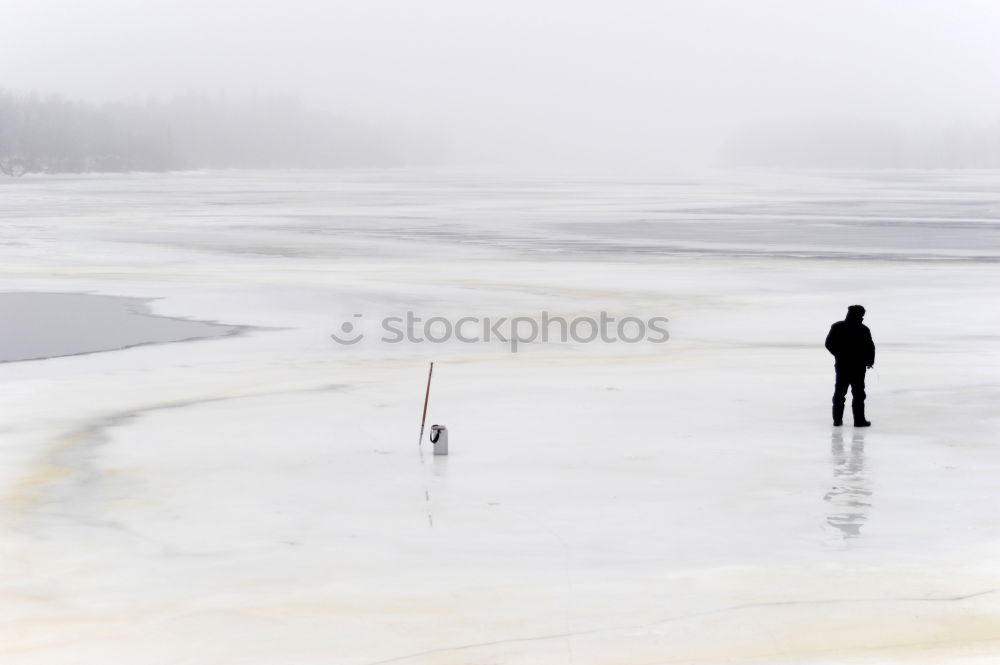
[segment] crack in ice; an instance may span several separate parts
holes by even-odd
[[[366,662],[359,665],[386,665],[424,656],[510,644],[550,640],[626,630],[647,629],[667,623],[682,621],[690,619],[756,608],[863,603],[870,602],[958,602],[995,593],[999,589],[994,588],[957,596],[930,598],[901,597],[897,598],[867,598],[761,602],[737,605],[670,617],[652,622],[607,628],[600,628],[492,641],[426,650],[382,660]]]

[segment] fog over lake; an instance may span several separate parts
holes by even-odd
[[[284,96],[331,117],[334,136],[347,126],[369,151],[347,146],[358,167],[388,161],[412,165],[473,165],[561,172],[646,173],[702,166],[745,165],[832,167],[997,167],[1000,142],[1000,67],[995,36],[1000,28],[1000,4],[986,1],[810,0],[716,0],[536,2],[411,2],[399,0],[282,3],[275,0],[180,0],[168,4],[96,0],[40,0],[10,4],[0,31],[0,54],[7,63],[0,85],[20,93],[35,91],[95,104],[176,100],[199,94],[256,109],[261,97]],[[258,135],[242,134],[247,144],[285,138],[302,117],[280,109],[274,123],[257,118]],[[293,136],[286,138],[307,167],[316,161],[314,149]],[[272,166],[288,166],[288,157],[269,149]],[[238,125],[256,116],[232,112]]]

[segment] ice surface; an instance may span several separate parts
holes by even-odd
[[[1000,660],[1000,554],[997,330],[999,173],[719,174],[692,179],[629,181],[518,180],[439,173],[282,173],[30,178],[0,183],[3,291],[85,292],[147,299],[154,314],[263,328],[245,335],[0,366],[2,531],[0,662],[17,664],[144,663],[330,664],[994,663]],[[594,315],[668,316],[668,344],[530,344],[514,355],[504,344],[382,344],[375,333],[378,318],[411,309],[428,316]],[[829,427],[832,363],[820,344],[829,325],[853,302],[863,302],[880,351],[869,382],[871,430]],[[434,458],[416,442],[428,362],[436,361],[429,422],[449,425],[451,455]],[[356,314],[368,338],[355,346],[338,346],[328,336]]]

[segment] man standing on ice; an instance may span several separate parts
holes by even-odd
[[[866,312],[862,305],[853,305],[848,308],[846,318],[833,324],[825,342],[826,349],[835,356],[835,391],[833,397],[833,414],[834,426],[842,426],[847,390],[849,385],[852,392],[852,409],[855,427],[867,427],[872,424],[865,419],[864,403],[866,396],[864,383],[866,368],[873,368],[875,356],[875,347],[869,328],[861,323]]]

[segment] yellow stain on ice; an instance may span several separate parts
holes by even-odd
[[[315,390],[318,386],[312,385],[288,384],[267,390],[234,392],[221,392],[189,398],[137,406],[96,419],[51,442],[49,449],[36,464],[34,469],[16,480],[9,491],[0,500],[0,504],[14,511],[24,513],[43,502],[46,492],[61,482],[65,482],[79,471],[69,463],[67,456],[75,448],[103,434],[108,426],[119,426],[123,418],[129,418],[156,411],[232,399],[260,397],[266,395]],[[103,468],[100,473],[107,474]]]
[[[77,445],[91,438],[96,433],[90,428],[56,440],[56,444],[44,457],[35,469],[28,474],[19,478],[4,498],[3,503],[17,510],[25,511],[33,505],[41,503],[43,495],[47,489],[69,478],[75,472],[72,468],[59,462],[59,457]]]

